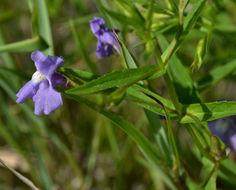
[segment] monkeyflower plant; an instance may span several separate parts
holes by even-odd
[[[216,189],[217,184],[222,190],[231,187],[236,188],[236,167],[231,168],[232,164],[229,160],[225,146],[232,150],[230,156],[236,152],[236,136],[235,123],[236,101],[206,101],[217,97],[206,97],[206,89],[214,93],[211,88],[218,82],[226,77],[235,80],[236,60],[223,56],[230,55],[221,52],[232,39],[232,33],[235,29],[234,25],[225,27],[224,19],[230,6],[225,9],[218,6],[222,4],[216,1],[197,0],[163,1],[129,1],[121,0],[105,3],[98,1],[101,18],[95,17],[89,21],[83,18],[86,22],[82,28],[95,38],[83,38],[89,41],[84,42],[79,34],[80,27],[76,28],[74,21],[70,18],[71,27],[75,27],[73,31],[73,36],[80,46],[80,52],[76,51],[70,55],[73,61],[75,56],[85,58],[85,62],[79,60],[79,64],[87,64],[88,71],[61,67],[59,72],[58,70],[65,60],[61,57],[46,55],[37,50],[31,53],[31,58],[35,64],[36,70],[31,79],[17,92],[17,103],[23,103],[28,97],[34,101],[34,114],[39,115],[44,114],[48,115],[63,105],[61,93],[77,102],[86,105],[122,129],[127,136],[137,144],[143,156],[135,149],[135,158],[141,166],[149,170],[157,184],[157,188],[149,186],[144,189],[159,189],[159,181],[163,189],[181,190],[186,189]],[[113,62],[110,68],[96,67],[101,60],[116,53],[120,56],[114,56]],[[113,136],[109,139],[115,148],[115,152],[120,152],[120,144],[115,129],[107,133]],[[225,14],[214,17],[217,6],[217,15],[222,9]],[[68,86],[58,92],[55,86]],[[108,28],[106,17],[114,28]],[[96,44],[96,50],[91,48],[90,44]],[[92,53],[96,52],[96,57],[93,61]],[[121,166],[117,171],[124,173]],[[119,160],[118,166],[125,163]],[[210,46],[212,40],[214,40],[214,45]],[[226,24],[232,20],[228,18]],[[208,55],[206,61],[203,56]],[[190,69],[192,63],[194,70]],[[106,58],[104,62],[111,60]],[[122,180],[118,179],[117,184]],[[226,45],[221,47],[221,43]],[[132,117],[132,122],[128,120]],[[73,167],[77,164],[72,163]]]

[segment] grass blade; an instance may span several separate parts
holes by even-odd
[[[3,45],[0,46],[0,52],[31,52],[37,49],[40,50],[44,49],[48,47],[46,42],[41,38],[38,36],[30,39],[29,39],[18,42],[13,43],[9,44]]]

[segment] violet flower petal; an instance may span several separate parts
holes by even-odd
[[[26,100],[25,99],[33,97],[35,94],[37,89],[37,85],[34,84],[32,80],[28,81],[19,91],[16,95],[18,98],[16,101],[16,103],[22,103]]]
[[[59,74],[58,73],[54,73],[51,78],[51,82],[53,87],[56,86],[65,86],[67,83],[67,79]]]
[[[107,44],[102,43],[99,39],[97,43],[96,55],[97,55],[99,59],[102,59],[114,53],[113,52],[112,46],[111,46]]]
[[[96,17],[94,17],[94,19],[90,21],[90,27],[92,32],[98,37],[97,35],[100,35],[98,34],[102,31],[101,30],[105,24],[105,23],[104,19]]]
[[[228,134],[227,136],[228,126],[229,128],[227,121],[226,121],[222,119],[218,119],[213,121],[208,122],[208,126],[212,134],[216,135],[217,136],[228,146]]]
[[[39,88],[35,96],[33,96],[33,100],[35,103],[35,109],[34,113],[37,115],[41,115],[43,113],[47,115],[51,113],[53,111],[59,108],[63,104],[62,100],[61,95],[60,93],[54,90],[47,80],[44,81],[39,84]]]
[[[39,50],[35,50],[35,51],[31,53],[31,59],[35,62],[40,62],[40,63],[44,61],[47,57],[40,51]]]
[[[35,65],[37,69],[42,75],[46,76],[49,81],[50,82],[51,82],[51,78],[52,76],[55,72],[57,68],[63,64],[64,60],[62,57],[53,56],[49,56],[45,57],[42,52],[41,52],[37,50],[31,54],[31,58],[35,63]]]
[[[119,54],[121,53],[120,50],[120,46],[116,38],[115,37],[114,33],[111,31],[107,32],[105,32],[101,35],[99,39],[100,39],[102,43],[111,45]]]
[[[212,134],[213,134],[217,136],[224,142],[227,147],[231,148],[232,151],[236,152],[236,128],[234,118],[235,120],[235,116],[232,116],[224,118],[208,122],[208,126]]]
[[[230,139],[230,146],[233,151],[236,152],[236,134],[235,134],[231,136]]]

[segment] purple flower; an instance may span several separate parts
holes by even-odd
[[[67,81],[64,77],[57,73],[56,74],[56,69],[63,64],[64,61],[62,57],[50,56],[46,56],[40,51],[37,50],[31,53],[31,58],[35,63],[37,71],[32,75],[32,79],[25,84],[19,91],[16,95],[19,98],[15,101],[18,103],[22,103],[28,98],[32,98],[35,104],[35,108],[34,112],[37,116],[43,113],[47,115],[53,111],[57,109],[63,104],[62,99],[60,93],[54,90],[54,86],[66,85]]]
[[[223,118],[208,122],[208,126],[212,134],[213,134],[219,137],[226,145],[228,147],[233,151],[236,152],[236,129],[235,116],[231,116],[229,117]]]
[[[94,19],[90,21],[90,26],[92,31],[97,38],[98,40],[96,52],[96,55],[101,59],[106,57],[109,56],[114,53],[114,49],[115,50],[120,54],[120,47],[119,43],[116,38],[114,33],[112,30],[105,27],[105,23],[104,19],[100,18],[94,17]],[[118,30],[115,30],[115,32],[118,32]]]

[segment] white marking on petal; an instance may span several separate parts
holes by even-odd
[[[36,71],[32,76],[32,80],[34,84],[35,82],[35,84],[40,82],[44,79],[47,78],[38,71]]]

